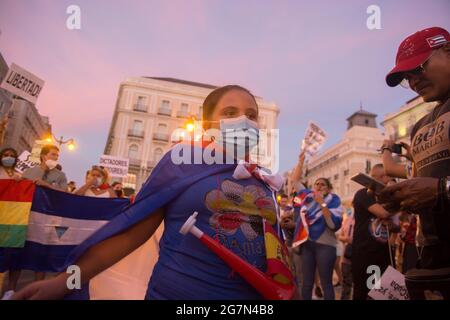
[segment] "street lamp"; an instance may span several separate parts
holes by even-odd
[[[71,138],[71,139],[64,140],[64,138],[62,135],[60,139],[57,138],[52,134],[46,138],[45,141],[50,143],[54,142],[58,144],[58,147],[60,147],[65,144],[67,144],[67,148],[71,151],[73,151],[74,150],[76,146],[75,144],[75,140]]]
[[[196,123],[196,119],[193,117],[190,118],[190,119],[186,121],[185,125],[185,129],[187,130],[190,135],[191,139],[195,141],[199,141],[201,139],[202,133],[202,127]]]
[[[189,132],[193,132],[195,129],[196,128],[195,123],[193,118],[192,118],[187,121],[185,126],[188,131]]]

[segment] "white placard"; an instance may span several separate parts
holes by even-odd
[[[404,275],[389,265],[381,277],[380,282],[379,288],[375,288],[371,289],[368,296],[375,300],[409,300],[409,295],[406,287]]]
[[[33,157],[29,151],[23,151],[21,155],[18,157],[18,161],[16,165],[15,170],[20,173],[22,173],[27,169],[35,166],[40,164],[40,163],[29,159]]]
[[[44,85],[44,81],[38,77],[24,69],[13,63],[12,63],[9,69],[0,86],[2,88],[6,90],[15,95],[19,96],[28,101],[34,104],[36,104],[37,99]]]
[[[118,177],[122,178],[127,176],[128,173],[129,159],[108,155],[102,155],[100,159],[99,165],[105,167],[108,171],[109,174],[113,177]]]
[[[306,131],[304,139],[302,140],[302,144],[301,149],[306,151],[310,156],[314,156],[318,151],[323,144],[325,143],[327,136],[326,132],[322,129],[316,124],[312,122],[310,122]]]

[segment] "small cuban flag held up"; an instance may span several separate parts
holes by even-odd
[[[34,185],[31,181],[0,180],[0,236],[3,240],[0,244],[0,272],[24,269],[45,272],[57,272],[61,270],[68,255],[74,248],[89,237],[122,211],[129,203],[128,199],[117,198],[113,199],[80,196]],[[6,197],[18,188],[28,191],[28,198],[11,198]],[[6,204],[4,199],[14,200]],[[10,218],[14,213],[15,219]]]

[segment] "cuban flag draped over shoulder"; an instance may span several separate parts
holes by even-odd
[[[314,199],[314,192],[309,189],[302,189],[297,196],[297,204],[296,209],[299,213],[296,219],[296,227],[294,233],[293,243],[292,246],[297,247],[309,239],[314,241],[318,239],[325,230],[326,226],[325,218],[323,216],[322,208]],[[324,201],[327,205],[327,207],[331,213],[331,218],[334,225],[334,230],[336,231],[341,227],[343,210],[340,199],[337,195],[330,193],[324,198]]]

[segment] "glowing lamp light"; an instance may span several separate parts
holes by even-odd
[[[75,148],[76,147],[74,142],[73,141],[73,140],[69,142],[67,146],[67,148],[71,151],[73,151]]]
[[[186,129],[190,132],[194,131],[195,127],[196,126],[192,123],[190,122],[186,124]]]

